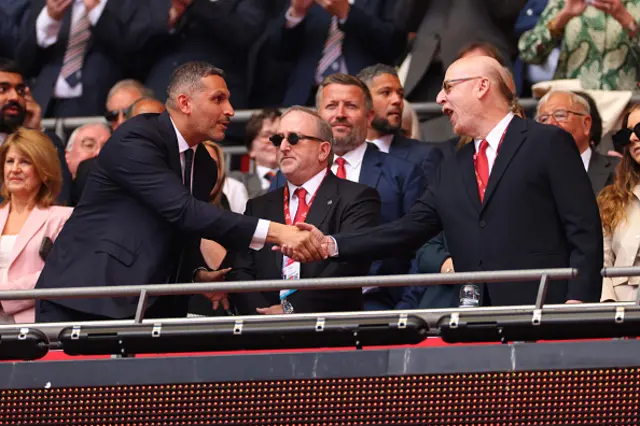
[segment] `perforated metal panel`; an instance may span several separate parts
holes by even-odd
[[[8,390],[0,390],[0,425],[247,425],[256,424],[279,425],[310,424],[337,425],[369,425],[380,424],[403,425],[508,425],[513,426],[562,425],[639,425],[640,369],[634,368],[611,369],[403,376],[388,377],[266,381],[223,383],[183,384]]]

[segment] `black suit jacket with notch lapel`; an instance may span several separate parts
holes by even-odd
[[[377,192],[368,186],[339,179],[329,172],[320,186],[308,214],[306,222],[315,225],[325,234],[351,231],[369,228],[379,223],[380,201]],[[360,288],[336,290],[300,290],[287,297],[297,313],[344,311],[362,311],[362,292]],[[227,276],[227,280],[251,280],[282,279],[283,255],[271,250],[272,245],[268,244],[260,251],[244,250],[234,254],[233,269]],[[301,265],[301,278],[360,276],[367,275],[371,262],[369,259],[347,262],[328,259],[328,260]],[[246,215],[264,218],[284,224],[284,186],[276,190],[251,200],[247,204]],[[267,307],[279,303],[279,292],[271,292],[234,294],[231,298],[239,313],[244,314],[256,314],[255,307]],[[291,285],[295,289],[295,281]]]
[[[417,165],[424,175],[428,183],[435,175],[443,157],[443,152],[434,145],[429,143],[406,137],[399,132],[394,135],[390,148],[389,154],[409,161]]]
[[[563,303],[567,300],[598,301],[601,285],[600,271],[603,260],[603,245],[601,225],[595,197],[573,138],[562,129],[514,117],[510,124],[490,175],[484,202],[480,203],[473,165],[474,144],[468,144],[445,161],[435,181],[407,215],[399,220],[365,232],[336,235],[340,257],[346,259],[376,256],[385,252],[414,250],[444,229],[457,272],[572,267],[580,269],[580,275],[571,281],[551,281],[546,302]],[[486,286],[492,305],[534,304],[539,283],[493,283]]]
[[[589,163],[587,172],[592,185],[593,190],[596,195],[597,196],[604,187],[613,184],[615,175],[616,167],[619,161],[619,160],[613,157],[602,155],[592,148],[592,155]]]
[[[78,286],[91,286],[138,285],[190,281],[194,263],[202,262],[198,254],[200,238],[212,239],[230,249],[247,248],[257,227],[257,219],[224,211],[204,201],[215,182],[213,171],[218,169],[203,147],[198,147],[194,160],[193,192],[200,200],[190,194],[183,184],[177,137],[167,112],[160,114],[143,114],[129,120],[116,130],[97,158],[79,203],[57,239],[38,281],[36,288],[60,288]],[[83,312],[115,318],[133,317],[138,297],[102,299],[74,299],[56,300],[55,303]],[[183,311],[178,310],[167,315],[186,315],[186,302]],[[157,298],[153,297],[149,300],[151,306]],[[182,254],[182,266],[177,268]]]

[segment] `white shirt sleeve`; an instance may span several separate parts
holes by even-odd
[[[304,20],[304,17],[295,17],[291,16],[289,8],[285,15],[286,22],[286,26],[287,28],[291,28],[295,27],[299,24]]]
[[[46,48],[56,43],[58,35],[62,25],[62,21],[57,21],[50,17],[45,6],[41,11],[36,21],[36,27],[37,43],[39,47]]]
[[[253,250],[261,250],[266,242],[266,240],[270,224],[270,221],[259,218],[257,226],[250,244],[249,248]]]
[[[96,25],[100,18],[108,1],[109,0],[101,0],[87,15],[87,17],[91,25],[94,26]]]

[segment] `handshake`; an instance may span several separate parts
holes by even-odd
[[[337,251],[333,238],[326,236],[314,226],[306,223],[299,223],[294,226],[289,226],[273,222],[271,222],[266,240],[275,244],[273,251],[279,251],[286,256],[300,262],[305,263],[324,260],[331,256],[335,255]]]

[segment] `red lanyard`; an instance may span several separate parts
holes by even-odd
[[[285,223],[288,225],[294,225],[293,220],[291,217],[289,205],[289,192],[288,183],[286,182],[284,190],[284,207]],[[328,173],[328,168],[320,184],[311,198],[307,205],[306,211],[302,212],[302,222],[305,222],[309,210],[322,183],[326,177]],[[299,200],[298,205],[298,209],[302,208],[302,204]]]

